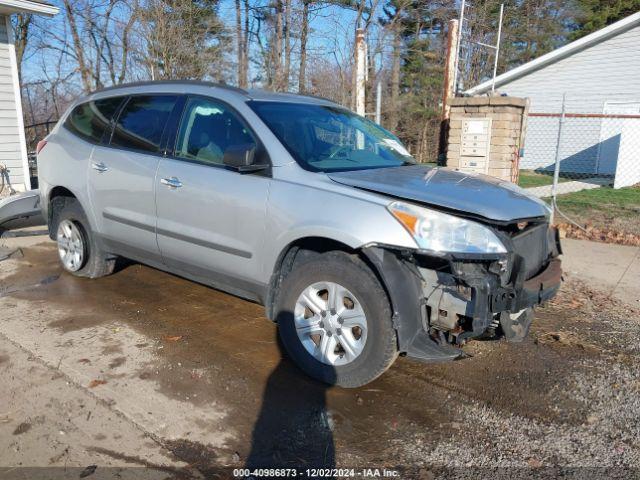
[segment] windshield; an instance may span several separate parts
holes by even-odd
[[[340,107],[320,105],[291,103],[253,101],[248,104],[266,124],[302,167],[309,170],[328,172],[400,166],[407,164],[415,164],[414,160],[398,138],[373,122]]]

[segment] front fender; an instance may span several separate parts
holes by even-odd
[[[450,346],[437,344],[428,334],[426,303],[423,302],[422,283],[422,278],[414,263],[400,250],[378,246],[368,246],[361,250],[377,270],[389,295],[392,308],[392,320],[398,336],[398,343],[399,351],[414,359],[425,361],[445,361],[460,358],[463,352]]]
[[[333,191],[298,183],[274,181],[270,194],[267,215],[268,221],[265,238],[264,281],[268,281],[281,254],[288,246],[301,239],[310,237],[325,238],[345,245],[355,250],[370,244],[380,244],[393,245],[399,248],[416,248],[416,243],[408,232],[388,211],[384,203],[379,203],[349,195],[342,191]]]

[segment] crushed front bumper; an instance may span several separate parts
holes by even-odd
[[[7,198],[0,200],[0,231],[34,226],[45,225],[40,206],[40,195],[38,190],[32,190],[7,197]]]
[[[527,334],[532,317],[532,308],[552,298],[560,287],[562,279],[561,261],[558,257],[561,251],[558,235],[552,228],[544,236],[548,247],[544,249],[545,257],[540,260],[542,266],[531,276],[532,262],[512,249],[510,253],[500,258],[483,256],[467,256],[463,258],[453,256],[433,257],[421,252],[394,249],[393,247],[373,246],[365,248],[364,252],[381,276],[392,303],[394,326],[397,330],[400,351],[414,358],[431,361],[454,359],[464,355],[459,347],[469,339],[496,335],[500,331],[508,340],[519,341]]]

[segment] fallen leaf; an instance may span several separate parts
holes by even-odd
[[[540,460],[534,458],[530,458],[527,460],[527,464],[532,468],[540,468],[544,465],[543,464]]]
[[[89,465],[81,472],[79,476],[80,478],[84,478],[89,476],[93,474],[96,471],[97,467],[96,465]]]
[[[583,229],[571,224],[565,223],[561,223],[557,225],[561,238],[571,238],[626,245],[635,246],[640,246],[640,235],[613,230],[605,228],[596,227],[591,224],[586,224]]]

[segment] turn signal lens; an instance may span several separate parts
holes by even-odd
[[[411,233],[415,232],[416,225],[419,219],[418,217],[404,211],[396,209],[390,211]]]

